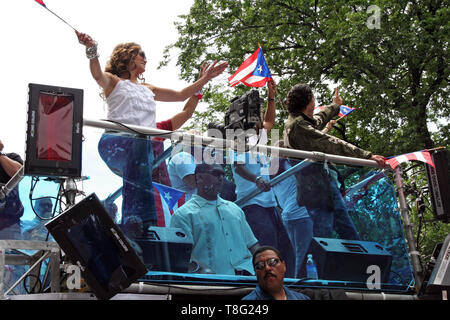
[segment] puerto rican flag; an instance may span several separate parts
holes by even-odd
[[[185,193],[177,189],[153,182],[155,202],[157,213],[157,227],[165,227],[170,225],[170,220],[172,215],[176,209],[182,206],[185,202]]]
[[[232,87],[240,83],[250,87],[263,87],[268,81],[272,79],[271,74],[264,57],[260,46],[250,57],[245,60],[234,74],[228,78],[229,83]]]
[[[419,151],[411,153],[401,155],[388,158],[386,161],[391,167],[393,169],[394,169],[401,163],[407,162],[410,161],[420,161],[428,164],[432,166],[433,167],[435,167],[434,163],[429,152],[426,150],[421,150],[423,151]]]
[[[346,116],[352,112],[356,110],[357,109],[348,106],[342,105],[340,107],[340,111],[338,117],[341,118],[345,117]],[[314,114],[315,114],[323,110],[324,110],[325,106],[316,106],[314,110]]]

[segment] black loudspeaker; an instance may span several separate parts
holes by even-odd
[[[363,282],[365,283],[371,274],[366,270],[370,266],[375,265],[379,267],[381,272],[381,282],[385,283],[388,281],[392,260],[392,255],[376,242],[372,242],[314,237],[311,243],[310,250],[317,267],[319,279]]]
[[[135,240],[142,249],[144,263],[149,271],[158,271],[177,272],[184,273],[188,271],[189,264],[193,245],[193,240],[181,228],[155,227],[151,226],[147,231],[146,236]]]
[[[82,276],[92,290],[99,299],[108,299],[129,286],[147,272],[146,268],[123,233],[113,221],[97,196],[93,193],[50,221],[45,225],[69,260],[80,268]]]
[[[427,174],[428,182],[433,209],[435,219],[448,223],[450,222],[450,153],[447,149],[430,154],[436,167],[434,168],[429,165],[425,165]]]

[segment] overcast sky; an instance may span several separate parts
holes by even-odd
[[[0,57],[2,62],[0,84],[1,95],[0,138],[5,144],[5,152],[15,152],[24,156],[26,133],[26,115],[28,99],[28,83],[34,83],[84,89],[84,119],[105,119],[105,105],[99,95],[100,89],[90,75],[87,59],[83,47],[78,42],[74,31],[33,0],[2,1],[0,16],[0,25],[2,32],[2,42]],[[164,47],[174,42],[179,37],[173,23],[179,20],[178,15],[188,13],[193,0],[169,0],[165,1],[143,0],[43,0],[48,8],[57,14],[78,30],[89,34],[98,42],[101,66],[104,66],[114,47],[117,43],[134,41],[140,44],[146,53],[148,61],[145,76],[146,82],[162,87],[180,89],[188,84],[179,79],[179,71],[175,64],[176,56],[171,66],[157,70],[158,63],[162,60]],[[184,103],[157,103],[157,121],[169,118],[183,107]],[[212,81],[226,83],[228,71]]]

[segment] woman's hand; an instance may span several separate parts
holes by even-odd
[[[217,65],[217,60],[216,60],[211,64],[207,65],[203,71],[203,75],[201,75],[207,79],[207,82],[220,74],[228,67],[228,63],[226,62],[220,63],[222,64]],[[203,68],[203,63],[202,66]]]
[[[77,36],[80,43],[88,48],[92,47],[96,45],[96,42],[88,35],[87,34],[76,31],[75,31]]]

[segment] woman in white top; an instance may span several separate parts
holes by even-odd
[[[97,43],[87,34],[76,32],[79,42],[86,47],[86,54],[89,60],[91,74],[102,89],[107,103],[107,118],[121,123],[151,127],[156,127],[155,114],[156,105],[155,101],[183,101],[198,93],[206,83],[223,72],[229,64],[225,63],[217,64],[216,60],[205,69],[203,73],[196,82],[179,91],[155,86],[144,82],[143,75],[147,61],[144,53],[139,45],[133,42],[119,44],[115,48],[103,72],[98,58]],[[144,223],[144,228],[156,224],[156,212],[151,177],[153,158],[152,141],[145,138],[138,138],[122,135],[104,134],[99,142],[99,153],[110,169],[123,178],[122,202],[122,223],[126,223],[127,219],[134,215],[139,216]]]

